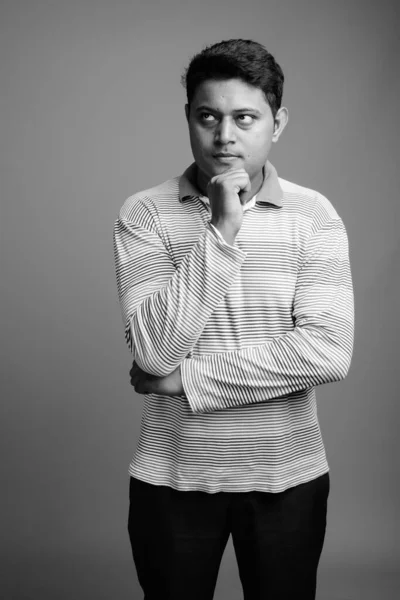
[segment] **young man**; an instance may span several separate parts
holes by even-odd
[[[316,412],[315,386],[345,378],[351,361],[353,334],[353,298],[346,231],[331,202],[318,193],[279,178],[268,158],[272,142],[277,142],[288,120],[287,108],[281,107],[284,73],[262,45],[249,40],[230,40],[213,45],[193,58],[185,75],[187,94],[186,113],[194,162],[184,174],[127,199],[115,224],[115,254],[119,294],[125,323],[126,338],[134,357],[130,382],[145,401],[140,440],[131,465],[129,532],[139,580],[147,600],[212,599],[224,547],[232,534],[245,600],[315,599],[317,566],[324,541],[329,480],[328,467]]]

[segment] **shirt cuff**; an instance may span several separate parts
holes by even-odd
[[[210,222],[209,221],[209,225],[214,234],[216,235],[222,244],[232,247],[226,241],[219,230]]]
[[[202,403],[197,400],[199,400],[198,389],[196,385],[196,379],[193,359],[189,358],[185,358],[180,365],[181,369],[181,374],[182,384],[185,396],[193,413],[199,413],[206,412]]]

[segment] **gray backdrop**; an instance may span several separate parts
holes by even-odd
[[[129,385],[130,356],[125,344],[114,275],[112,228],[120,206],[134,192],[181,173],[191,160],[180,75],[191,56],[206,44],[233,37],[254,38],[276,56],[286,75],[284,103],[290,110],[290,124],[270,157],[282,177],[321,191],[333,202],[348,228],[356,302],[356,347],[350,374],[344,382],[319,388],[319,415],[331,469],[331,489],[328,532],[320,570],[319,600],[393,599],[398,595],[399,536],[396,529],[399,482],[397,433],[399,425],[398,362],[399,256],[398,115],[399,93],[399,14],[395,1],[309,0],[173,0],[136,2],[125,0],[2,0],[1,4],[1,225],[3,302],[1,436],[2,453],[1,598],[6,600],[141,599],[126,531],[128,480],[127,469],[138,437],[142,400]],[[230,542],[223,559],[215,599],[241,599],[240,582]]]

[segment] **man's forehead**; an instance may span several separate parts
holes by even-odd
[[[260,105],[268,104],[264,94],[262,90],[245,82],[241,79],[233,78],[231,79],[208,79],[202,82],[197,87],[192,102],[193,105],[197,105],[213,103],[224,104],[234,104],[238,103],[238,108],[250,107],[253,105],[260,108]]]

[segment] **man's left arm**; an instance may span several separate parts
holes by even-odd
[[[264,344],[226,353],[220,353],[184,360],[179,367],[183,388],[194,413],[204,413],[271,400],[318,385],[341,380],[346,376],[350,365],[353,346],[354,322],[353,292],[349,259],[347,235],[341,219],[337,215],[318,226],[308,240],[301,268],[297,280],[293,312],[295,326],[293,330]]]

